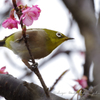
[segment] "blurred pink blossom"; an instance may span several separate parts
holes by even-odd
[[[23,4],[22,0],[17,0],[17,6],[22,5]]]
[[[8,72],[4,72],[6,68],[7,67],[2,67],[0,70],[0,74],[8,74]]]
[[[14,18],[9,18],[5,20],[2,24],[3,27],[6,28],[10,29],[14,28],[18,28],[18,26],[19,22]]]
[[[37,5],[30,7],[29,7],[21,12],[23,13],[22,16],[20,18],[20,22],[21,20],[22,19],[24,24],[27,26],[32,25],[33,21],[38,19],[38,18],[40,14],[41,10]]]
[[[8,0],[3,1],[6,3],[7,3],[10,1]]]
[[[84,76],[80,79],[74,81],[76,81],[83,87],[81,88],[86,88],[88,86],[87,83],[87,78],[88,77]]]
[[[77,81],[79,83],[82,88],[86,88],[88,86],[87,83],[87,78],[88,77],[84,76],[80,79],[74,80]],[[78,86],[77,88],[78,85],[74,85],[72,88],[76,91],[78,90]]]
[[[74,80],[76,81],[83,87],[81,88],[86,88],[87,86],[87,80],[83,79],[77,79],[79,80]]]
[[[77,86],[78,85],[74,85],[72,88],[75,90],[73,91],[78,91]]]
[[[14,19],[14,14],[15,10],[13,8],[10,12],[10,17],[8,17]]]

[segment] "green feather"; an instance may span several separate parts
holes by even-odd
[[[5,37],[5,42],[4,46],[10,49],[12,49],[10,43],[12,41],[14,41],[14,34],[9,35],[11,36]]]
[[[47,45],[46,44],[47,48],[47,49],[50,53],[58,46],[63,42],[65,41],[64,37],[66,37],[66,36],[59,32],[52,30],[46,29],[42,29],[45,30],[46,33],[48,34],[46,43]],[[61,35],[61,37],[57,37],[56,34],[56,33],[60,33]]]

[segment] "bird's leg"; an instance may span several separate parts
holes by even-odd
[[[38,67],[38,63],[35,62],[34,64],[33,61],[30,59],[27,61],[33,64],[31,65],[30,66],[34,68],[37,67]]]
[[[36,63],[33,63],[32,62],[30,59],[29,61],[25,59],[22,59],[23,62],[29,69],[34,70],[37,66],[38,68],[38,63],[34,62]],[[31,62],[32,64],[28,63]]]
[[[32,68],[34,68],[38,67],[38,63],[34,62],[36,63],[34,63],[30,66],[32,66]]]

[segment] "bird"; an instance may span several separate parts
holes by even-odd
[[[65,41],[72,39],[74,38],[70,38],[66,36],[60,32],[54,30],[43,28],[30,28],[32,29],[27,29],[26,32],[26,36],[27,42],[29,46],[31,53],[34,58],[35,59],[39,59],[43,58],[47,56],[57,47],[62,43]],[[2,46],[7,48],[11,50],[17,55],[19,56],[26,66],[30,66],[28,62],[28,60],[29,62],[31,58],[28,50],[25,44],[25,42],[23,38],[22,31],[18,31],[6,37],[2,40],[0,40],[0,47],[2,47]]]

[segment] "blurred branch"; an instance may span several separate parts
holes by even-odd
[[[0,74],[0,95],[4,97],[8,100],[50,100],[50,98],[46,97],[45,93],[43,89],[37,85],[36,85],[33,83],[28,83],[24,81],[18,80],[18,79],[13,77],[13,76],[5,74]],[[62,98],[55,95],[51,93],[50,94],[50,95],[52,99],[53,100],[66,100]]]
[[[91,3],[94,3],[90,0],[63,0],[63,1],[68,9],[69,9],[73,16],[73,17],[76,21],[77,22],[80,29],[81,34],[84,36],[85,40],[86,47],[86,51],[88,55],[88,62],[89,62],[93,61],[94,63],[94,84],[98,84],[100,82],[99,78],[100,72],[100,60],[99,62],[100,56],[100,36],[99,32],[100,32],[97,26],[96,25],[96,20],[95,13],[93,9],[93,4]],[[88,64],[85,64],[84,69],[86,68],[90,69],[90,66],[85,66]],[[87,75],[85,76],[88,76],[88,73],[90,72],[86,73]]]
[[[97,85],[93,87],[90,87],[89,90],[85,89],[82,89],[82,93],[83,91],[81,98],[79,99],[84,100],[88,100],[86,99],[93,100],[99,100],[100,98],[100,84]]]
[[[4,54],[7,60],[12,66],[13,67],[17,69],[23,70],[23,67],[19,65],[18,64],[16,61],[15,63],[13,57],[12,59],[8,52],[5,51]]]
[[[95,13],[95,9],[94,0],[91,0],[92,6],[92,7]]]
[[[77,76],[78,79],[78,73],[76,68],[75,70],[75,67],[73,66],[75,66],[71,58],[70,54],[76,52],[74,53],[81,52],[85,52],[83,51],[75,49],[77,50],[73,49],[75,50],[63,50],[61,45],[56,52],[49,58],[43,61],[42,62],[39,66],[39,68],[42,68],[44,64],[48,63],[48,62],[59,55],[64,53],[67,57],[68,55],[68,61],[70,65],[70,68],[72,72],[75,76]]]
[[[33,74],[32,70],[31,72],[29,71],[25,68],[25,72],[26,70],[25,74],[24,74],[18,78],[21,79],[25,79],[23,78],[28,77],[30,79],[34,77],[32,76]]]
[[[50,89],[50,91],[52,91],[57,83],[58,83],[65,74],[65,73],[69,71],[70,70],[65,70],[58,78]]]

